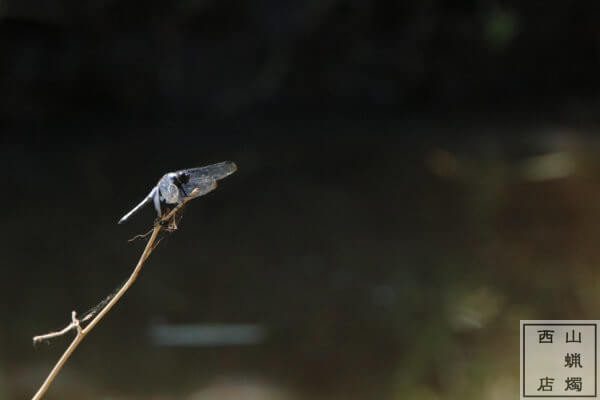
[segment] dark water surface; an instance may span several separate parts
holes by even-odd
[[[411,122],[373,120],[193,122],[102,121],[73,122],[42,126],[16,122],[7,127],[1,156],[7,164],[3,181],[2,270],[0,312],[0,399],[29,399],[68,344],[67,337],[33,347],[31,336],[64,327],[73,309],[82,314],[126,280],[145,244],[127,239],[150,228],[154,215],[150,206],[123,226],[117,220],[143,197],[164,172],[230,159],[238,163],[239,171],[221,182],[218,189],[188,206],[179,230],[163,239],[131,290],[81,344],[49,390],[46,399],[446,399],[509,399],[518,395],[519,319],[554,318],[596,319],[599,300],[600,168],[595,127],[496,121],[471,124],[417,118]],[[152,330],[165,325],[195,324],[189,335],[196,345],[166,346],[153,342]],[[249,340],[240,324],[255,326],[262,333]],[[224,329],[214,337],[203,336],[214,323]]]

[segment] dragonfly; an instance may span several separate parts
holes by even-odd
[[[191,195],[193,189],[198,189],[193,198],[202,196],[214,190],[217,186],[217,181],[230,175],[236,171],[237,167],[235,163],[231,161],[222,162],[202,167],[185,169],[165,174],[152,189],[148,195],[136,206],[121,218],[118,223],[120,224],[126,221],[134,214],[147,204],[153,202],[159,218],[163,216],[162,205],[176,205],[182,203],[185,198]]]

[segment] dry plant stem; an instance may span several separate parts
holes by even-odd
[[[128,279],[115,295],[94,318],[84,329],[82,329],[74,311],[72,313],[72,322],[67,327],[60,331],[34,337],[34,342],[55,337],[60,336],[73,329],[76,329],[76,335],[72,342],[62,355],[37,392],[32,398],[32,400],[37,400],[41,399],[65,363],[80,343],[85,337],[120,299],[135,281],[142,267],[154,248],[154,243],[159,233],[163,228],[162,223],[169,221],[183,205],[194,197],[198,190],[196,188],[187,198],[164,217],[156,224],[141,256],[134,270]]]
[[[153,244],[162,227],[159,223],[154,228],[152,235],[148,241],[144,250],[133,272],[127,281],[119,290],[116,294],[96,316],[83,330],[78,323],[73,322],[66,328],[59,332],[48,335],[42,335],[46,338],[55,337],[71,329],[75,326],[77,327],[77,333],[75,337],[58,361],[46,379],[32,399],[33,400],[41,399],[67,360],[84,338],[124,294],[134,282],[141,269],[151,252]]]

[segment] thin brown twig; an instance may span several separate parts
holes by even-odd
[[[118,291],[85,328],[81,327],[75,311],[72,312],[72,322],[68,325],[63,330],[42,335],[36,336],[33,339],[34,343],[45,340],[61,336],[74,329],[76,330],[76,336],[57,362],[37,392],[32,398],[32,400],[37,400],[41,399],[68,359],[88,333],[92,330],[133,284],[145,262],[156,246],[154,243],[157,238],[159,233],[165,226],[188,201],[194,198],[199,189],[194,189],[191,194],[166,215],[161,218],[155,223],[151,236],[146,244],[145,248],[132,273],[128,279]]]
[[[127,240],[130,242],[132,242],[138,239],[144,238],[148,236],[152,233],[153,230],[152,229],[143,234],[140,234],[136,235],[130,239]]]

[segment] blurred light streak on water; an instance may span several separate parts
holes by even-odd
[[[157,324],[150,327],[149,332],[153,344],[160,346],[221,346],[244,345],[253,345],[258,344],[264,341],[266,334],[266,329],[260,325],[246,324],[195,324],[179,325]]]

